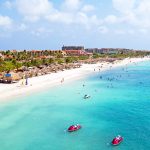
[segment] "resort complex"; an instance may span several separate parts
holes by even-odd
[[[84,46],[64,46],[63,45],[62,50],[25,50],[21,51],[13,50],[0,51],[0,82],[5,83],[10,83],[14,81],[17,81],[24,78],[24,76],[27,78],[48,74],[52,73],[53,72],[63,71],[67,69],[75,68],[79,68],[83,63],[93,64],[94,63],[107,61],[108,62],[114,62],[114,61],[130,57],[130,58],[135,57],[142,57],[150,55],[150,51],[144,51],[136,50],[113,48],[99,48],[101,49],[95,48],[91,48],[85,49]]]

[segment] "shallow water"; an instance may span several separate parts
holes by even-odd
[[[24,97],[17,98],[5,104],[0,104],[0,150],[112,150],[146,150],[150,149],[150,141],[149,143],[150,132],[150,62],[144,62],[128,67],[120,68],[100,73],[98,72],[93,75],[79,81],[76,81],[72,83],[66,83],[57,87],[58,88],[49,89]],[[110,145],[111,140],[118,134],[122,135],[124,137],[124,141],[119,146],[115,147]],[[82,129],[73,133],[66,132],[66,130],[70,125],[78,123],[82,125]],[[86,94],[92,95],[90,99],[84,100],[83,97]],[[103,79],[99,79],[101,75]]]

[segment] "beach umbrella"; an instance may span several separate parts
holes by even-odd
[[[12,72],[11,75],[13,81],[16,81],[21,79],[21,78],[18,73],[16,73]]]
[[[12,74],[11,73],[8,73],[4,74],[3,80],[12,81]]]

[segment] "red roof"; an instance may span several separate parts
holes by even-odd
[[[82,55],[86,55],[88,53],[82,50],[64,50],[67,54],[71,54]]]

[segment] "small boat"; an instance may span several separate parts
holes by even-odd
[[[76,125],[72,125],[68,128],[68,132],[71,132],[79,130],[81,127],[82,126],[78,124]]]
[[[84,99],[86,99],[90,98],[90,95],[84,95]]]
[[[115,145],[119,145],[123,140],[123,137],[122,137],[119,135],[115,137],[112,141],[112,145],[117,146]]]

